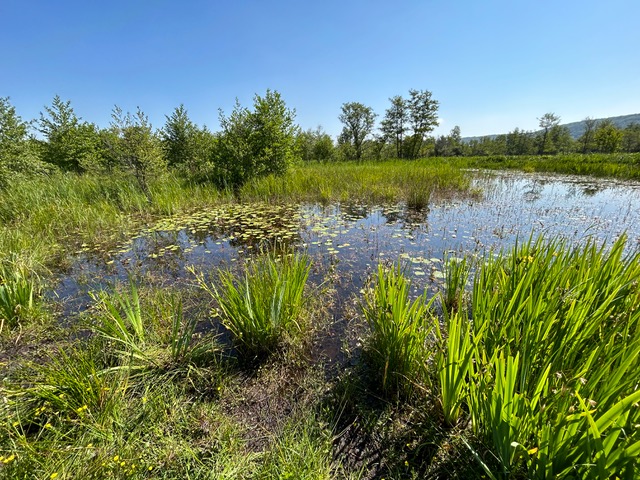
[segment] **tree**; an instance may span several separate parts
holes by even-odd
[[[160,133],[164,155],[169,166],[178,168],[191,179],[200,182],[210,180],[215,174],[215,167],[212,161],[212,157],[216,147],[217,139],[205,126],[201,128],[194,124],[190,119],[184,105],[179,105],[170,116],[166,116],[166,123]]]
[[[371,108],[357,102],[350,102],[342,105],[339,119],[344,125],[342,132],[339,139],[339,143],[350,145],[353,149],[353,158],[361,161],[363,149],[363,142],[373,129],[376,115]]]
[[[546,152],[548,147],[549,133],[552,127],[559,125],[560,117],[552,113],[545,113],[542,117],[538,118],[540,128],[542,128],[542,133],[539,142],[539,148],[538,153],[543,154]]]
[[[154,133],[148,118],[138,106],[136,114],[124,113],[120,107],[115,106],[112,115],[112,119],[108,134],[103,137],[112,164],[129,172],[134,176],[140,188],[150,202],[151,194],[149,187],[149,180],[155,175],[164,170],[165,166],[160,140]]]
[[[412,137],[410,147],[410,158],[416,158],[420,155],[420,151],[426,135],[439,125],[437,114],[439,102],[433,99],[431,91],[425,90],[419,90],[411,89],[409,92],[409,100],[407,101],[409,113],[409,122],[412,132]]]
[[[310,129],[306,131],[301,131],[297,137],[297,146],[300,154],[303,161],[329,161],[334,158],[335,150],[332,138],[319,126],[314,130]]]
[[[178,108],[177,106],[171,116],[165,116],[166,120],[165,125],[160,133],[163,149],[168,165],[173,166],[182,165],[188,162],[195,154],[195,139],[197,130],[197,126],[189,119],[187,111],[182,103]]]
[[[464,147],[461,136],[460,126],[455,126],[447,136],[441,136],[436,139],[435,144],[435,156],[458,156],[462,155]]]
[[[385,116],[381,123],[381,131],[385,141],[392,140],[395,145],[397,158],[404,158],[403,145],[404,137],[407,131],[407,124],[409,120],[409,114],[407,102],[400,96],[395,96],[389,99],[391,102],[391,107],[385,111]]]
[[[574,141],[567,126],[555,125],[549,130],[549,147],[550,153],[556,154],[559,153],[567,153],[573,150]]]
[[[29,137],[29,124],[20,117],[10,102],[9,97],[0,98],[0,188],[6,186],[11,178],[17,174],[33,174],[46,173],[48,170],[38,157],[32,141]]]
[[[517,128],[512,132],[511,132],[506,135],[506,155],[525,155],[535,153],[535,146],[533,140],[533,135],[530,133]]]
[[[640,124],[634,123],[629,125],[623,130],[622,135],[622,150],[629,153],[640,152]]]
[[[100,140],[97,128],[88,122],[80,122],[81,118],[77,117],[69,101],[63,102],[57,94],[53,99],[51,107],[45,107],[46,115],[41,112],[38,127],[39,132],[45,136],[46,140],[42,146],[42,157],[44,161],[57,166],[66,171],[82,171],[99,160],[100,152]]]
[[[299,130],[294,121],[296,111],[288,109],[280,94],[276,91],[267,90],[264,97],[255,94],[253,111],[241,106],[237,100],[234,109],[228,118],[220,110],[220,122],[222,130],[216,153],[216,164],[220,170],[217,177],[218,182],[237,188],[252,178],[271,174],[282,175],[297,158],[296,149],[296,136]]]
[[[595,129],[597,125],[597,120],[589,117],[586,117],[583,121],[585,130],[581,136],[578,141],[581,146],[581,150],[583,154],[589,153],[593,150],[594,146],[594,137]]]
[[[596,148],[599,152],[606,153],[613,153],[619,150],[621,143],[623,134],[613,123],[611,120],[603,120],[598,125],[594,134],[594,140]]]

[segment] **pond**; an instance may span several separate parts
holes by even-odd
[[[354,298],[363,287],[379,262],[403,260],[416,292],[428,287],[432,292],[440,288],[444,260],[449,257],[492,254],[510,246],[518,239],[525,242],[531,235],[562,236],[573,242],[581,242],[591,237],[600,242],[611,242],[624,233],[628,236],[627,247],[630,251],[640,248],[640,184],[592,178],[521,173],[474,171],[473,186],[482,194],[456,200],[434,201],[425,209],[412,209],[403,204],[391,205],[373,205],[351,204],[309,205],[233,204],[209,208],[184,217],[162,219],[105,256],[96,257],[86,248],[79,252],[71,267],[59,280],[52,294],[62,302],[66,316],[72,316],[86,307],[89,291],[109,286],[133,273],[150,275],[163,285],[182,285],[195,283],[189,266],[198,271],[209,271],[217,267],[231,267],[256,252],[283,246],[306,250],[314,262],[312,281],[317,285],[330,279],[334,288],[336,305]]]

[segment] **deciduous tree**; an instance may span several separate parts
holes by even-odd
[[[343,144],[347,144],[352,147],[353,157],[357,160],[361,160],[363,151],[363,144],[366,138],[373,129],[376,115],[370,107],[358,102],[350,102],[342,105],[339,119],[344,125],[342,132],[339,139],[339,143]]]
[[[419,156],[425,136],[439,125],[437,114],[439,106],[439,102],[433,99],[431,91],[425,90],[419,90],[411,89],[409,92],[409,98],[407,102],[409,111],[409,122],[412,133],[412,137],[410,147],[410,158],[416,158]]]
[[[409,113],[407,102],[400,96],[395,96],[389,99],[391,104],[390,108],[385,111],[385,116],[381,123],[380,129],[385,141],[392,141],[395,146],[397,158],[404,158],[404,138],[408,129]]]
[[[69,101],[65,102],[56,94],[50,107],[45,107],[45,113],[41,112],[38,124],[38,130],[46,137],[42,145],[42,159],[46,162],[55,165],[65,171],[83,171],[89,166],[94,164],[99,160],[100,152],[100,140],[98,131],[94,124],[86,122],[81,122],[81,118],[77,117]]]
[[[263,98],[257,94],[254,98],[254,106],[253,111],[243,107],[237,102],[229,118],[220,110],[220,123],[222,130],[216,154],[216,162],[219,168],[218,181],[237,188],[251,178],[273,174],[280,175],[285,173],[290,165],[296,160],[296,136],[299,130],[298,126],[294,123],[295,111],[288,109],[280,94],[276,91],[268,90]]]
[[[550,112],[539,118],[539,125],[542,130],[541,134],[539,137],[539,148],[538,153],[542,154],[546,153],[549,146],[549,133],[551,129],[555,126],[559,125],[560,117]]]
[[[106,143],[106,148],[113,164],[120,168],[133,174],[140,188],[150,202],[151,194],[149,187],[149,182],[152,177],[163,171],[166,165],[163,156],[160,140],[154,133],[148,118],[139,107],[134,115],[129,112],[125,113],[117,105],[112,112],[112,119],[108,134],[103,137]]]

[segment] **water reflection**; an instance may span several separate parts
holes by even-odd
[[[202,270],[237,264],[245,257],[259,251],[288,247],[308,251],[314,262],[313,282],[322,283],[330,275],[341,300],[357,294],[378,262],[402,259],[414,281],[414,288],[437,290],[442,279],[442,261],[448,255],[482,255],[508,247],[519,237],[527,238],[532,234],[559,235],[578,243],[589,236],[599,241],[611,241],[626,232],[629,237],[628,248],[639,248],[640,237],[640,184],[534,174],[476,172],[472,185],[484,192],[483,197],[431,203],[428,208],[414,209],[402,204],[377,206],[347,203],[324,205],[230,205],[212,208],[181,218],[165,219],[119,248],[106,260],[83,255],[78,257],[70,272],[62,276],[56,294],[78,309],[87,291],[118,280],[125,280],[129,273],[156,275],[171,285],[192,281],[187,266]]]

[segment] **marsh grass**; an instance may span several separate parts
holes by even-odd
[[[0,260],[0,335],[6,330],[12,330],[21,322],[37,315],[37,305],[42,289],[39,278],[35,273],[16,257]]]
[[[213,373],[211,381],[218,376],[214,373],[219,369],[221,349],[214,335],[199,335],[195,333],[197,321],[196,317],[184,318],[182,298],[178,293],[160,291],[148,296],[146,303],[142,302],[137,285],[131,277],[126,290],[115,289],[111,292],[102,291],[94,295],[96,302],[96,312],[90,323],[90,327],[101,339],[106,350],[113,358],[108,362],[111,370],[128,370],[132,376],[160,376],[166,379],[170,377],[185,376],[205,377]],[[159,311],[159,316],[153,314]]]
[[[277,435],[274,443],[266,453],[262,467],[254,478],[263,479],[290,479],[327,480],[335,478],[334,474],[339,466],[332,461],[332,432],[315,418],[312,413],[306,412],[296,414],[282,429]]]
[[[627,154],[623,153],[613,154],[573,154],[546,156],[535,155],[529,156],[495,156],[440,159],[444,161],[462,168],[480,168],[502,170],[514,169],[529,172],[542,172],[577,175],[587,175],[597,177],[605,177],[632,180],[640,180],[640,154],[636,153]]]
[[[455,257],[445,258],[444,279],[444,291],[441,297],[443,308],[449,314],[465,309],[467,298],[467,285],[469,281],[472,266],[471,261],[467,256],[461,258]]]
[[[507,254],[489,260],[476,272],[471,305],[472,323],[466,315],[453,314],[448,321],[446,335],[439,335],[443,353],[438,361],[442,404],[451,412],[450,421],[458,417],[462,408],[469,410],[475,432],[489,442],[501,465],[498,476],[509,476],[523,471],[537,479],[576,474],[581,477],[599,476],[604,479],[617,472],[637,472],[640,440],[636,426],[640,420],[640,410],[632,406],[640,397],[637,387],[637,373],[640,368],[640,261],[638,255],[624,256],[625,239],[621,238],[606,248],[589,241],[584,245],[572,247],[564,241],[539,238],[516,246]]]
[[[423,208],[427,206],[431,198],[469,193],[470,180],[467,174],[460,169],[445,162],[437,162],[430,159],[407,161],[317,163],[311,163],[295,167],[283,177],[268,177],[252,181],[243,187],[240,193],[241,200],[292,201],[307,201],[320,203],[354,201],[369,203],[404,202]]]
[[[409,298],[410,284],[403,271],[401,264],[389,268],[379,265],[377,276],[374,281],[372,289],[366,294],[361,309],[371,331],[366,344],[367,355],[379,377],[382,391],[387,395],[408,394],[415,385],[424,381],[424,360],[428,355],[427,344],[430,337],[433,324],[432,305],[435,297],[428,301],[425,294],[410,302]]]
[[[200,286],[215,300],[220,312],[222,323],[230,330],[238,347],[245,355],[261,357],[275,352],[286,339],[296,342],[304,335],[307,327],[303,314],[305,303],[304,291],[310,270],[310,259],[304,254],[289,254],[277,255],[272,253],[248,261],[244,275],[239,279],[230,270],[221,270],[211,284],[202,277],[198,277]]]

